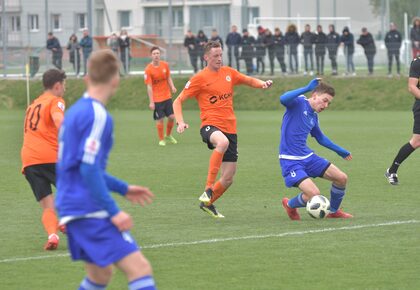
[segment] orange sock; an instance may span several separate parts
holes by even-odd
[[[164,138],[164,127],[163,123],[157,123],[156,125],[158,132],[159,140],[163,140]]]
[[[212,199],[211,197],[210,204],[213,204],[217,199],[221,197],[226,190],[228,188],[226,188],[222,185],[220,181],[217,181],[215,185],[214,184]]]
[[[208,172],[207,180],[206,184],[206,188],[212,187],[216,179],[223,159],[224,153],[219,152],[215,150],[213,150],[213,152],[210,158]]]
[[[46,209],[44,209],[42,216],[42,221],[45,231],[49,234],[47,235],[55,234],[57,233],[58,225],[58,220],[55,212],[54,209],[48,208]]]
[[[171,134],[172,129],[174,125],[174,121],[170,119],[168,119],[166,129],[166,136],[170,136]]]

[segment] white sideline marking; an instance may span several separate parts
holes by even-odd
[[[244,240],[251,240],[273,238],[280,238],[288,236],[296,236],[301,235],[321,233],[339,231],[345,231],[369,228],[399,225],[420,223],[420,220],[408,220],[406,221],[396,221],[374,224],[360,225],[350,226],[346,226],[335,228],[326,228],[314,230],[299,231],[279,233],[275,234],[257,235],[252,235],[239,237],[221,238],[193,241],[187,242],[165,243],[142,246],[142,249],[152,249],[170,247],[185,246],[203,244],[219,243],[222,242]],[[61,254],[38,256],[15,258],[11,258],[0,260],[0,263],[8,263],[24,261],[45,259],[63,257],[67,257],[70,255],[67,253],[65,254]]]

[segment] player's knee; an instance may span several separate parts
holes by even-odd
[[[345,173],[341,172],[336,178],[336,181],[337,185],[344,186],[347,184],[348,177]]]
[[[111,279],[113,272],[113,271],[112,267],[108,267],[104,268],[100,268],[102,269],[100,271],[94,270],[88,271],[88,277],[94,282],[99,284],[103,284],[105,285],[109,283]]]
[[[310,198],[316,195],[320,195],[320,190],[318,188],[314,188],[310,190],[307,190],[305,193],[305,195],[306,195]]]
[[[420,146],[420,137],[413,137],[410,141],[410,145],[415,149],[419,148]]]

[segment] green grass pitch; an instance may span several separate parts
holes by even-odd
[[[320,114],[321,127],[331,139],[352,152],[354,160],[350,162],[310,141],[310,145],[319,154],[327,158],[348,174],[350,184],[342,207],[356,217],[351,220],[313,220],[301,209],[302,222],[291,222],[281,207],[281,197],[295,195],[298,190],[285,188],[278,163],[279,130],[283,112],[279,107],[279,111],[238,111],[239,155],[238,170],[234,184],[217,203],[218,209],[227,217],[223,220],[215,220],[198,209],[198,196],[202,193],[210,153],[199,136],[198,111],[184,112],[191,128],[181,136],[175,134],[180,144],[159,149],[151,112],[139,111],[112,111],[115,122],[115,143],[107,171],[130,182],[149,186],[156,195],[154,203],[146,208],[136,207],[116,196],[120,206],[134,217],[135,225],[132,233],[153,265],[155,278],[159,289],[239,289],[419,289],[420,281],[420,225],[419,208],[420,204],[419,153],[415,152],[400,169],[400,185],[394,188],[386,182],[383,173],[400,147],[410,137],[412,122],[411,112],[393,112],[327,111]],[[4,111],[0,111],[0,177],[0,222],[0,289],[76,289],[84,276],[83,263],[72,263],[67,255],[66,238],[62,235],[59,249],[53,253],[41,250],[46,238],[40,222],[40,208],[35,202],[28,184],[20,172],[20,152],[22,133],[23,111]],[[108,289],[126,289],[125,277],[120,273],[116,273]],[[329,183],[318,178],[317,182],[323,194],[329,197]]]

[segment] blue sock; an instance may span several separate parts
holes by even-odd
[[[155,283],[153,277],[150,275],[146,276],[144,276],[140,278],[130,282],[128,285],[129,286],[129,290],[156,290]]]
[[[86,277],[85,277],[83,281],[82,281],[78,290],[105,290],[107,285],[103,285],[97,284],[91,281]]]
[[[289,200],[288,205],[291,208],[295,208],[304,207],[306,206],[306,202],[303,199],[303,193],[300,193],[295,197]]]
[[[341,188],[336,186],[333,184],[332,183],[330,195],[331,193],[330,200],[330,209],[332,213],[335,213],[340,207],[342,201],[345,194],[345,188]]]

